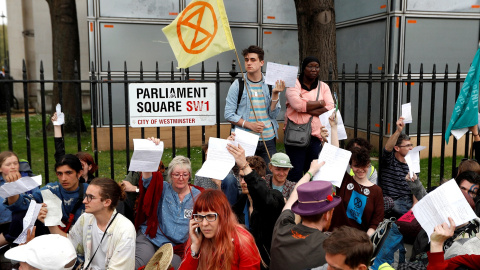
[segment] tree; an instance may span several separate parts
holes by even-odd
[[[52,34],[52,41],[53,63],[54,70],[56,71],[59,63],[61,68],[61,80],[74,80],[75,61],[77,64],[77,70],[80,71],[79,62],[80,64],[80,53],[79,36],[76,5],[75,0],[46,0],[48,4],[50,13]],[[65,132],[72,132],[76,130],[76,118],[77,114],[76,105],[76,101],[80,98],[78,93],[76,93],[74,83],[62,83],[62,89],[63,103],[62,110],[65,114],[65,123],[64,128]],[[55,111],[55,106],[60,100],[58,84],[54,84],[52,106],[52,111]],[[82,113],[80,109],[79,115],[81,120],[81,131],[87,131],[82,117]],[[58,80],[58,72],[53,72],[54,76],[54,80]]]
[[[306,56],[316,56],[320,61],[320,78],[327,80],[330,64],[333,70],[333,79],[336,79],[338,74],[337,67],[336,40],[336,30],[335,19],[334,0],[295,0],[298,30],[299,54],[299,64]],[[337,90],[335,85],[332,90]]]

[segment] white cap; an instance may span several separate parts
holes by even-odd
[[[49,234],[36,237],[26,244],[18,246],[7,251],[4,256],[9,259],[20,262],[24,262],[36,268],[44,270],[58,270],[71,269],[74,267],[65,268],[65,266],[77,257],[76,252],[72,244],[68,238],[55,234]]]

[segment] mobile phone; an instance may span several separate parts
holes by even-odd
[[[195,232],[197,235],[198,237],[200,234],[200,230],[198,226],[196,229],[195,227]]]

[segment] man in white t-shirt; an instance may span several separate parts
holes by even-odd
[[[119,200],[125,198],[125,194],[118,184],[114,180],[106,178],[96,178],[89,185],[83,201],[85,205],[85,213],[81,215],[70,231],[68,235],[64,233],[56,226],[49,226],[50,232],[63,235],[70,239],[78,254],[84,256],[85,260],[84,265],[84,269],[134,269],[135,261],[135,246],[136,234],[135,229],[131,221],[116,211],[115,208]],[[39,215],[39,219],[43,221],[47,214],[47,210],[44,206]]]

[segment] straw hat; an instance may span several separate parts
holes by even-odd
[[[145,267],[144,270],[165,270],[169,269],[173,256],[173,247],[171,243],[166,243],[159,248],[153,256]]]

